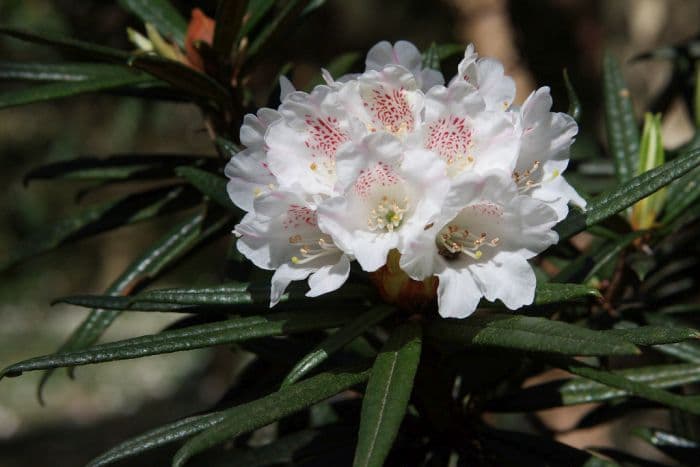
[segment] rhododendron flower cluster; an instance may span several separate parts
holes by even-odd
[[[414,45],[402,40],[393,45],[383,41],[369,50],[365,73],[334,78],[324,71],[325,82],[308,93],[294,90],[285,82],[281,105],[277,110],[264,108],[246,117],[239,136],[245,149],[233,157],[226,169],[230,198],[247,213],[235,230],[238,249],[258,267],[272,270],[271,305],[277,304],[290,282],[308,279],[310,297],[337,290],[347,280],[353,260],[365,271],[373,272],[385,265],[390,250],[400,252],[400,268],[415,281],[436,277],[439,312],[444,317],[466,317],[474,311],[480,299],[499,300],[512,310],[533,302],[536,278],[528,260],[558,240],[553,227],[567,215],[569,202],[584,207],[584,202],[562,176],[568,164],[569,148],[578,129],[574,120],[566,114],[551,112],[550,90],[544,86],[531,94],[520,108],[513,105],[515,86],[497,60],[478,57],[470,44],[455,76],[446,84],[440,72],[422,67],[421,55]]]

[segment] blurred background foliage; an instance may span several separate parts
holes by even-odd
[[[671,77],[671,65],[663,61],[626,62],[633,56],[659,46],[682,42],[697,33],[700,3],[692,0],[552,0],[530,1],[480,0],[399,0],[342,2],[331,0],[301,27],[293,31],[266,58],[271,65],[288,60],[294,85],[303,88],[318,78],[319,68],[346,51],[364,52],[379,40],[407,39],[424,49],[432,42],[474,42],[481,55],[498,57],[517,81],[520,102],[535,86],[550,85],[558,111],[568,106],[560,69],[566,66],[583,105],[583,132],[575,145],[574,156],[599,151],[603,137],[601,65],[605,46],[620,60],[637,108],[664,107],[662,127],[667,148],[679,146],[692,136],[692,124],[681,98],[655,101]],[[38,372],[0,384],[0,467],[52,465],[57,467],[80,465],[123,439],[168,420],[198,411],[218,400],[235,373],[236,363],[228,352],[204,350],[80,368],[74,382],[62,375],[51,381],[47,407],[37,405],[35,395]],[[0,199],[0,249],[5,255],[25,237],[73,210],[75,201],[96,201],[113,195],[119,188],[82,191],[71,182],[22,184],[23,175],[36,166],[81,155],[102,155],[131,152],[211,154],[213,149],[198,110],[191,105],[89,95],[0,111],[0,181],[6,192]],[[53,297],[78,293],[100,293],[138,252],[163,233],[172,220],[156,220],[144,228],[125,227],[51,252],[5,272],[0,279],[0,361],[6,363],[54,351],[87,312],[66,305],[48,306]],[[113,2],[65,0],[3,0],[0,4],[0,23],[33,31],[50,32],[129,50],[126,28],[141,26]],[[186,277],[191,285],[216,283],[224,273],[210,266],[227,246],[220,241],[158,283],[165,287]],[[639,420],[622,420],[613,425],[565,433],[557,439],[576,446],[635,443],[626,434]],[[168,315],[134,314],[130,319],[119,321],[107,332],[106,341],[156,331],[175,318]],[[0,39],[0,60],[58,60],[53,49],[4,38]],[[542,411],[540,421],[554,429],[566,429],[586,406]],[[130,465],[154,465],[158,452],[134,459]],[[274,75],[266,76],[263,64],[257,84],[274,87]],[[657,427],[669,423],[651,410],[640,416],[651,417]],[[187,17],[195,2],[173,1]],[[661,455],[641,442],[632,447],[657,457]],[[215,1],[195,3],[213,16]],[[193,372],[200,372],[204,362],[207,378],[191,378]],[[458,57],[443,68],[453,69]],[[599,191],[605,187],[587,187],[587,191]]]

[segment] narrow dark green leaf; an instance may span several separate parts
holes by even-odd
[[[624,391],[628,394],[657,402],[670,407],[674,407],[696,415],[700,415],[700,396],[683,396],[675,394],[659,388],[655,388],[648,384],[632,380],[622,375],[588,365],[582,362],[570,359],[570,360],[553,361],[554,365],[559,367],[571,373],[597,382],[609,387],[619,389]]]
[[[280,10],[275,16],[253,40],[248,50],[248,56],[251,57],[255,55],[265,46],[269,43],[272,37],[281,33],[283,29],[303,11],[305,7],[309,4],[310,0],[290,0],[284,2]]]
[[[189,417],[157,428],[121,443],[88,463],[87,467],[101,467],[128,458],[132,457],[149,450],[189,437],[214,426],[224,420],[224,412],[216,412],[203,415]]]
[[[463,44],[448,43],[444,44],[437,45],[437,54],[440,61],[442,61],[452,57],[452,56],[464,54],[465,48]]]
[[[569,301],[578,299],[591,298],[600,298],[601,294],[597,289],[581,284],[557,283],[549,282],[551,283],[538,283],[535,292],[534,305],[544,305]]]
[[[130,85],[152,82],[153,78],[145,74],[136,72],[122,67],[114,67],[114,72],[105,76],[97,76],[77,81],[54,82],[6,92],[0,94],[0,109],[5,108],[67,97],[92,92],[109,90]]]
[[[200,98],[211,99],[218,102],[226,102],[230,97],[227,89],[208,76],[179,62],[148,54],[135,56],[129,59],[128,64],[168,83],[172,86],[193,96]]]
[[[661,222],[663,224],[668,224],[674,221],[687,211],[690,207],[697,204],[698,199],[700,199],[700,169],[695,169],[674,182],[668,188],[668,196],[665,203],[665,210]]]
[[[226,188],[227,180],[219,175],[208,171],[189,166],[182,166],[175,169],[177,174],[185,179],[202,193],[221,206],[226,209],[232,210],[236,209],[229,196]]]
[[[256,429],[324,400],[346,389],[363,382],[369,377],[369,370],[360,371],[356,370],[337,370],[323,373],[280,390],[267,396],[249,403],[232,408],[225,411],[225,419],[213,427],[190,439],[175,455],[173,462],[173,467],[182,467],[193,456],[239,435]]]
[[[138,17],[145,23],[153,24],[158,30],[162,34],[167,38],[174,40],[180,47],[184,47],[184,42],[187,26],[187,22],[182,16],[171,4],[168,0],[119,0],[120,5],[131,12]]]
[[[63,244],[94,235],[119,227],[151,219],[161,214],[172,212],[192,206],[193,200],[183,188],[183,186],[162,188],[133,194],[118,200],[108,202],[90,207],[49,227],[29,236],[13,249],[10,256],[0,259],[0,270],[6,269],[20,261],[51,250]]]
[[[59,298],[53,303],[64,303],[86,307],[119,310],[144,311],[185,311],[190,307],[257,305],[269,307],[270,289],[270,284],[229,283],[215,286],[188,288],[174,288],[150,290],[128,297],[120,297],[101,295],[78,295]],[[368,293],[367,287],[360,286],[346,285],[342,289],[330,294],[314,298],[313,302],[326,307],[329,301],[353,301],[366,300]],[[289,291],[281,297],[280,301],[285,302],[291,300],[307,300],[302,287],[297,288],[291,287]]]
[[[694,149],[663,165],[640,175],[611,191],[601,194],[589,203],[585,212],[573,212],[562,222],[556,227],[561,239],[567,238],[610,217],[651,194],[700,165],[700,149]]]
[[[0,80],[21,81],[30,81],[49,82],[54,81],[69,82],[82,81],[97,77],[107,77],[115,73],[119,74],[123,72],[124,68],[120,66],[100,63],[36,63],[18,62],[0,61]]]
[[[529,387],[520,391],[489,403],[489,409],[495,411],[534,411],[566,405],[572,405],[603,401],[631,395],[626,391],[584,378],[573,378],[568,380],[551,382]],[[659,365],[613,371],[612,374],[619,375],[632,381],[645,384],[655,388],[667,388],[700,381],[700,364],[673,364],[671,365]]]
[[[605,331],[606,333],[617,336],[637,345],[646,345],[644,346],[676,343],[692,339],[696,339],[700,338],[700,331],[688,328],[676,327],[669,327],[657,325],[650,325],[624,329],[616,329]]]
[[[233,157],[243,149],[235,143],[219,136],[216,140],[216,145],[223,157],[229,159]]]
[[[323,310],[311,312],[279,313],[235,319],[195,326],[103,344],[96,345],[83,350],[74,350],[32,358],[7,367],[0,373],[0,377],[7,376],[17,376],[26,371],[31,371],[145,357],[151,355],[175,352],[232,343],[244,340],[268,336],[297,333],[340,326],[353,318],[357,312],[344,310],[340,311]]]
[[[428,68],[439,71],[441,70],[440,63],[440,58],[437,45],[434,41],[430,46],[422,55],[423,64],[423,68]]]
[[[617,175],[619,182],[625,183],[631,180],[637,172],[637,168],[640,137],[633,109],[629,91],[626,86],[617,61],[609,52],[605,54],[603,70],[604,95],[606,118],[606,127],[609,147],[614,161]]]
[[[244,16],[248,7],[248,0],[219,0],[216,16],[216,23],[213,41],[213,49],[222,60],[228,61],[235,41],[238,37],[240,32]]]
[[[563,71],[563,77],[566,89],[569,102],[569,107],[567,112],[575,121],[580,122],[581,116],[581,104],[576,92],[570,80],[568,72],[565,68]]]
[[[629,355],[638,354],[639,350],[632,344],[620,338],[602,331],[596,331],[566,323],[542,318],[500,313],[489,312],[464,319],[438,319],[429,324],[426,329],[426,336],[436,340],[436,342],[445,341],[461,346],[478,346],[495,347],[534,352],[554,353],[568,355]]]
[[[700,456],[700,442],[690,439],[685,438],[674,433],[653,428],[636,428],[631,433],[644,440],[666,454],[686,465],[696,465]]]
[[[700,363],[700,342],[694,341],[689,341],[657,346],[655,350],[674,357],[686,362],[695,363]],[[689,324],[683,321],[663,313],[644,313],[645,320],[650,323],[668,329],[686,329]],[[700,333],[700,331],[694,330],[696,333]]]
[[[4,27],[0,27],[0,34],[5,35],[21,40],[46,45],[53,46],[69,52],[78,53],[94,59],[125,63],[130,55],[128,52],[87,42],[80,41],[70,38],[48,34],[40,34],[15,28]]]
[[[249,0],[249,5],[248,10],[244,18],[244,22],[239,33],[238,39],[249,35],[250,33],[270,11],[275,4],[275,0]]]
[[[420,358],[422,342],[422,329],[418,323],[410,322],[395,329],[376,358],[363,400],[357,446],[353,463],[353,467],[381,467],[390,451],[406,412]]]
[[[174,168],[183,164],[196,165],[205,163],[207,158],[203,156],[171,155],[161,154],[129,154],[127,155],[116,155],[105,158],[87,157],[81,157],[47,164],[34,169],[27,174],[24,179],[25,184],[32,180],[41,179],[84,180],[97,181],[127,180],[171,176],[175,176]]]
[[[282,383],[282,387],[295,383],[335,353],[368,329],[380,322],[391,314],[397,310],[391,307],[384,306],[373,308],[360,315],[354,320],[341,328],[329,336],[312,351],[303,357],[286,376]]]

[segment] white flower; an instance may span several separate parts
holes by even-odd
[[[380,71],[388,65],[400,65],[406,69],[414,75],[419,89],[426,91],[436,85],[441,85],[445,82],[441,72],[428,68],[424,68],[422,55],[415,45],[409,42],[400,40],[396,42],[393,46],[387,41],[380,42],[371,48],[368,53],[366,59],[366,70],[373,70]]]
[[[229,161],[225,168],[225,174],[229,179],[227,186],[228,193],[235,205],[246,211],[252,211],[254,199],[259,196],[277,187],[277,181],[274,175],[270,172],[267,157],[267,150],[264,140],[265,133],[270,125],[280,119],[280,115],[277,111],[266,108],[261,108],[256,115],[249,114],[244,117],[244,122],[240,131],[240,140],[247,148],[239,153]]]
[[[350,262],[347,256],[334,245],[330,237],[319,230],[317,222],[317,214],[312,205],[294,193],[279,191],[274,191],[255,199],[255,213],[248,213],[234,231],[239,238],[237,245],[238,250],[260,268],[275,271],[272,278],[271,299],[271,307],[277,303],[291,281],[305,279],[310,275],[309,281],[310,289],[306,296],[313,297],[336,290],[345,282],[349,274]]]
[[[444,164],[429,151],[414,149],[405,150],[399,140],[387,133],[369,134],[357,145],[345,147],[338,155],[338,185],[342,195],[324,201],[318,208],[318,220],[320,228],[331,236],[336,244],[346,253],[355,257],[365,271],[374,271],[385,264],[388,252],[396,247],[401,251],[406,241],[420,231],[440,209],[449,186],[449,182],[445,174]]]
[[[475,51],[473,44],[469,44],[465,52],[464,58],[458,65],[458,74],[453,78],[452,82],[461,80],[467,82],[475,87],[484,99],[488,109],[495,110],[505,110],[509,108],[513,102],[515,95],[515,84],[512,78],[505,76],[503,66],[499,61],[489,58],[479,58]]]
[[[474,170],[481,171],[493,168],[499,168],[510,172],[514,169],[519,147],[519,143],[512,117],[502,111],[487,110],[482,96],[469,84],[463,81],[456,81],[448,87],[436,86],[429,91],[426,98],[424,121],[416,135],[424,146],[439,155],[448,166],[448,171],[451,176]]]
[[[557,220],[556,213],[544,203],[527,196],[521,195],[507,172],[494,170],[482,176],[474,172],[466,175],[452,186],[439,216],[418,236],[412,239],[406,247],[400,262],[401,269],[418,281],[435,274],[439,278],[438,293],[439,313],[445,317],[464,318],[473,312],[482,296],[491,301],[499,299],[511,310],[533,302],[535,286],[535,275],[527,260],[557,241],[558,236],[552,229]]]
[[[516,87],[497,60],[478,58],[470,44],[450,85],[444,87],[442,74],[422,68],[422,56],[412,44],[400,41],[393,45],[382,41],[368,52],[365,73],[334,79],[324,72],[328,85],[318,86],[309,93],[294,90],[290,83],[282,81],[282,103],[278,110],[265,109],[245,117],[240,139],[246,147],[226,166],[229,193],[234,203],[248,212],[236,229],[239,251],[261,268],[272,270],[271,305],[277,303],[291,281],[308,279],[310,297],[337,290],[348,278],[351,261],[357,260],[361,268],[376,277],[393,249],[402,254],[398,266],[414,280],[438,278],[437,297],[441,316],[466,317],[474,311],[480,299],[499,300],[512,310],[533,302],[536,278],[528,260],[557,241],[553,226],[567,215],[569,201],[582,207],[586,204],[563,177],[577,126],[568,115],[550,112],[552,103],[548,87],[534,92],[519,109],[512,105]]]
[[[328,86],[318,86],[309,94],[299,91],[290,93],[280,107],[279,112],[283,116],[271,125],[265,136],[265,142],[268,149],[267,161],[279,184],[284,189],[302,192],[312,195],[334,195],[336,154],[340,147],[349,140],[351,132],[351,123],[338,100],[338,93]]]
[[[543,87],[532,93],[524,103],[517,114],[517,124],[521,142],[520,149],[514,175],[514,179],[521,189],[530,192],[531,196],[546,202],[558,213],[558,220],[564,219],[568,212],[568,205],[570,201],[581,208],[585,208],[586,202],[568,183],[562,176],[569,162],[569,149],[578,130],[576,122],[567,114],[550,112],[552,101],[548,87]]]
[[[414,75],[401,66],[389,65],[379,71],[371,70],[364,73],[354,80],[340,85],[337,92],[341,103],[348,116],[360,121],[365,133],[386,132],[401,137],[414,132],[420,123],[424,102],[424,95],[419,89]]]

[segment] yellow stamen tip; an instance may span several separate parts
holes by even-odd
[[[483,253],[480,251],[476,251],[475,253],[475,257],[476,259],[480,259],[481,258]]]
[[[313,171],[317,170],[318,167],[316,163],[314,162],[310,164],[310,169]]]
[[[298,257],[294,256],[291,258],[291,262],[294,264],[298,264],[300,260],[299,259]]]

